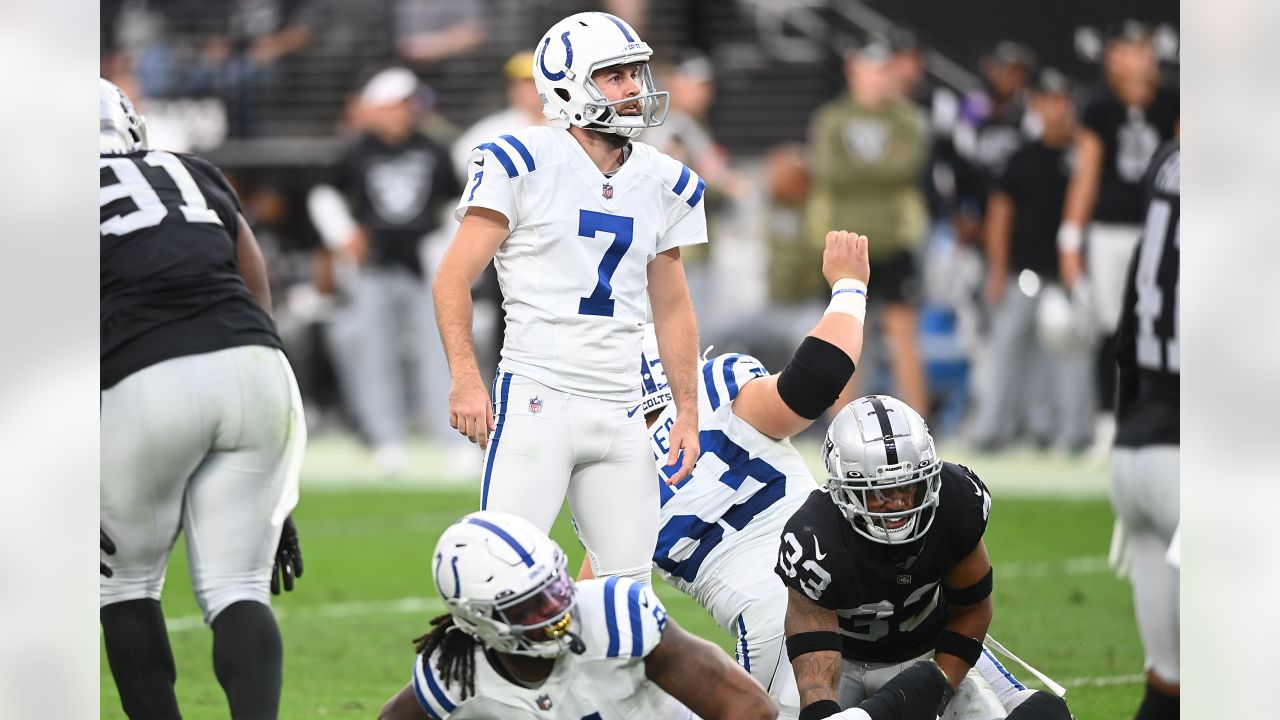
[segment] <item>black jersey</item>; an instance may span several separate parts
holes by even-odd
[[[976,548],[985,531],[991,500],[985,485],[970,469],[944,462],[939,506],[933,523],[923,538],[899,548],[874,542],[856,532],[825,490],[815,490],[785,524],[775,571],[786,585],[838,614],[845,659],[867,662],[898,662],[917,657],[933,649],[947,619],[947,601],[940,591],[942,579]]]
[[[1070,155],[1068,148],[1053,148],[1036,139],[1020,147],[1008,161],[996,187],[1009,196],[1014,207],[1008,268],[1012,275],[1027,268],[1047,278],[1058,279],[1058,252],[1056,239],[1071,170]]]
[[[401,144],[395,146],[387,145],[371,134],[362,135],[344,154],[331,173],[330,182],[352,202],[355,219],[368,230],[370,262],[377,265],[404,267],[419,275],[423,274],[419,250],[423,237],[437,228],[440,203],[456,201],[462,191],[445,148],[421,133],[414,133]]]
[[[1154,160],[1144,182],[1150,197],[1142,238],[1130,264],[1121,319],[1117,332],[1118,392],[1116,445],[1129,447],[1156,444],[1179,444],[1180,360],[1178,321],[1180,259],[1180,155],[1178,143],[1174,141],[1161,149]]]
[[[1127,106],[1108,89],[1085,107],[1082,116],[1084,126],[1096,133],[1103,144],[1103,157],[1097,199],[1092,219],[1099,222],[1137,225],[1142,222],[1145,203],[1142,179],[1156,151],[1172,137],[1179,114],[1180,103],[1178,92],[1165,88],[1159,88],[1148,106],[1144,108]]]
[[[133,372],[171,358],[245,345],[281,346],[272,320],[254,299],[237,268],[236,242],[240,207],[234,191],[213,164],[195,156],[153,150],[100,157],[100,322],[101,389],[109,388]]]

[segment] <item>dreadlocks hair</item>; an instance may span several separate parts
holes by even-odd
[[[427,662],[433,652],[438,651],[437,671],[448,689],[455,680],[461,684],[462,699],[476,695],[475,686],[475,647],[478,641],[455,624],[453,616],[448,613],[435,617],[430,622],[432,628],[429,632],[413,640],[416,651],[422,654],[423,662]]]

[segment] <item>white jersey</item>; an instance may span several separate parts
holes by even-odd
[[[645,144],[633,141],[631,156],[612,177],[605,177],[573,136],[565,129],[535,126],[483,143],[472,152],[465,189],[455,215],[459,222],[471,206],[499,211],[508,219],[510,234],[497,251],[495,261],[507,323],[500,364],[505,370],[562,391],[604,399],[627,401],[640,397],[639,378],[635,371],[648,314],[647,265],[657,254],[677,247],[707,242],[703,197],[705,185],[688,167]]]
[[[700,455],[690,476],[673,489],[661,481],[661,525],[653,565],[671,585],[696,598],[705,608],[713,604],[699,592],[704,565],[712,564],[735,543],[734,535],[745,532],[749,524],[801,503],[817,486],[804,460],[787,439],[777,440],[762,433],[732,413],[732,403],[744,385],[769,373],[754,356],[725,354],[704,360],[698,382]],[[655,460],[662,466],[669,451],[668,434],[675,420],[675,405],[668,404],[650,430]],[[771,573],[771,555],[760,559],[761,578]],[[667,476],[673,475],[679,464],[662,469]],[[725,614],[741,612],[743,608],[727,609]]]
[[[430,717],[440,720],[519,720],[525,718],[543,720],[591,720],[614,719],[647,720],[692,720],[692,713],[645,676],[645,658],[658,644],[666,624],[666,611],[651,589],[629,579],[614,577],[577,582],[576,603],[570,630],[581,638],[587,650],[581,654],[567,653],[558,658],[550,676],[536,689],[517,684],[500,675],[478,644],[475,651],[475,695],[462,699],[462,689],[456,682],[448,687],[439,675],[434,654],[424,661],[420,653],[414,660],[413,685],[418,701]]]

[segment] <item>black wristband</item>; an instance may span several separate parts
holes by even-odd
[[[797,657],[809,653],[821,651],[833,651],[840,652],[843,648],[843,642],[841,637],[837,632],[829,631],[811,631],[788,636],[785,641],[789,660],[794,661]]]
[[[980,641],[949,630],[944,630],[940,635],[935,646],[936,653],[946,653],[958,658],[965,662],[971,667],[975,665],[982,654],[983,646]]]
[[[993,588],[993,569],[989,569],[988,573],[979,582],[964,588],[954,589],[943,586],[942,591],[948,602],[957,605],[973,605],[988,597],[991,593]]]
[[[778,376],[777,387],[779,395],[786,405],[799,416],[812,420],[818,418],[836,401],[855,371],[855,363],[843,350],[824,340],[808,335],[801,343],[790,362]]]
[[[837,702],[832,700],[821,700],[812,703],[804,707],[799,714],[799,720],[821,720],[842,711]]]

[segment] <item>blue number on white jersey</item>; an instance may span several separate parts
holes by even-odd
[[[613,317],[614,311],[614,302],[611,297],[612,291],[611,280],[623,256],[632,244],[634,223],[632,218],[592,211],[583,209],[580,213],[578,233],[580,237],[594,238],[597,232],[611,233],[613,238],[598,267],[598,280],[590,296],[581,298],[579,304],[579,314]]]

